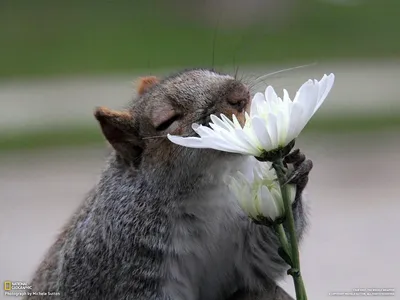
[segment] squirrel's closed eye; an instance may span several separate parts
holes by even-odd
[[[182,117],[182,115],[178,114],[176,114],[171,117],[167,119],[158,125],[157,125],[155,129],[158,131],[162,131],[166,130],[177,121],[181,119]]]
[[[237,99],[233,100],[228,100],[229,105],[233,107],[235,109],[240,113],[243,112],[244,108],[245,108],[248,101],[246,100],[248,99]]]

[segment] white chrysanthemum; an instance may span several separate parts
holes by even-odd
[[[283,217],[285,213],[284,205],[279,185],[276,179],[276,175],[273,169],[271,169],[269,163],[261,163],[257,162],[254,166],[253,172],[246,176],[239,171],[234,176],[230,176],[228,182],[230,188],[237,198],[239,204],[245,213],[251,218],[257,220],[261,217],[268,219],[271,223]],[[289,197],[290,202],[293,203],[295,197],[296,189],[295,185],[288,185]]]
[[[324,75],[320,81],[310,79],[301,86],[292,101],[289,96],[287,90],[283,89],[283,99],[278,97],[272,86],[267,87],[265,93],[256,93],[253,97],[250,110],[250,114],[245,114],[246,120],[245,124],[242,128],[234,114],[231,120],[221,113],[221,119],[214,115],[210,115],[211,119],[210,127],[196,124],[191,125],[193,129],[200,137],[184,137],[168,135],[169,140],[178,145],[194,148],[208,148],[228,152],[259,156],[264,152],[271,151],[285,146],[295,139],[305,127],[311,118],[323,103],[331,89],[335,78],[333,73],[329,75]]]

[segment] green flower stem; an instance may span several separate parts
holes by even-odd
[[[286,219],[285,220],[290,239],[290,243],[291,249],[290,254],[292,262],[292,269],[288,272],[293,278],[295,287],[296,295],[296,300],[307,300],[306,292],[300,270],[300,264],[298,244],[297,239],[294,218],[291,204],[287,188],[285,184],[286,180],[285,173],[285,167],[282,158],[274,161],[273,166],[276,172],[280,186],[282,197],[284,203],[285,213]]]
[[[290,250],[289,245],[284,228],[282,224],[278,224],[276,225],[275,226],[275,230],[277,234],[282,247],[284,250],[289,256],[290,257],[292,257],[291,252],[291,248]]]

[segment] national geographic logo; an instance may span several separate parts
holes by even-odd
[[[31,290],[32,288],[32,286],[27,284],[26,282],[14,282],[7,280],[8,281],[4,281],[4,291],[21,290]]]
[[[11,291],[12,287],[12,282],[10,281],[5,281],[4,284],[4,291]]]
[[[4,291],[4,295],[6,296],[23,297],[28,295],[32,289],[32,286],[27,284],[26,282],[21,282],[17,281],[17,282],[6,280],[3,285]]]

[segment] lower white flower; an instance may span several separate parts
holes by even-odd
[[[241,126],[235,115],[232,116],[232,120],[222,114],[220,118],[214,115],[210,115],[211,119],[210,127],[196,124],[191,125],[193,129],[200,137],[185,137],[168,135],[168,139],[174,143],[183,146],[194,148],[208,148],[223,151],[251,155],[258,157],[262,155],[263,153],[284,147],[297,138],[309,121],[325,100],[333,85],[335,77],[333,73],[329,75],[324,75],[320,81],[310,79],[301,86],[292,101],[287,91],[283,90],[283,99],[279,98],[272,86],[267,86],[265,93],[256,93],[253,97],[250,110],[250,114],[245,113],[245,126]]]
[[[242,172],[238,171],[234,176],[230,176],[228,183],[231,190],[235,195],[241,208],[251,218],[258,221],[265,217],[271,223],[283,218],[285,214],[285,210],[280,187],[273,169],[271,169],[268,163],[257,162],[251,174],[245,176]],[[296,186],[291,184],[287,185],[290,201],[292,204],[295,198],[296,190]]]

